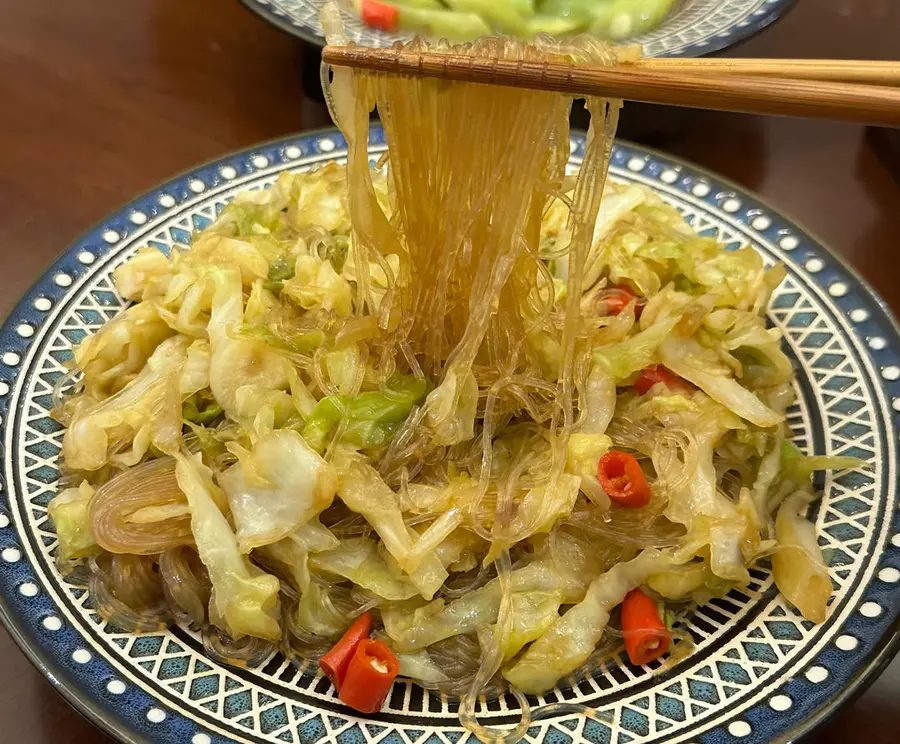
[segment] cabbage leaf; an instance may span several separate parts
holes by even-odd
[[[777,548],[771,559],[774,578],[780,592],[800,611],[804,618],[816,623],[825,622],[827,605],[832,593],[832,583],[816,538],[814,525],[804,518],[801,513],[808,504],[809,497],[798,494],[787,499],[780,507],[775,522]]]
[[[426,398],[426,420],[432,429],[436,443],[440,445],[450,445],[470,440],[474,437],[474,427],[478,398],[478,385],[471,370],[458,368],[452,364],[446,371],[443,381]]]
[[[309,447],[299,433],[289,428],[273,432],[259,439],[251,451],[233,447],[240,461],[219,475],[219,482],[227,496],[241,552],[248,553],[254,548],[281,540],[331,505],[337,486],[337,480],[331,466]]]
[[[329,442],[329,438],[341,422],[345,424],[341,431],[341,441],[365,449],[382,447],[390,443],[398,427],[409,415],[413,407],[424,399],[426,388],[425,379],[407,376],[390,381],[382,391],[363,392],[356,396],[334,395],[324,397],[316,404],[306,421],[303,436],[313,449],[323,453]]]
[[[333,461],[342,477],[338,490],[339,497],[348,508],[362,515],[380,536],[387,550],[402,568],[407,571],[412,582],[426,599],[430,599],[445,581],[448,575],[436,554],[424,557],[414,569],[408,570],[408,561],[416,536],[412,534],[403,519],[396,494],[387,486],[376,470],[364,462],[343,451],[337,451]]]
[[[130,307],[107,323],[95,334],[87,336],[73,351],[74,364],[83,372],[83,392],[91,399],[99,401],[121,390],[141,372],[149,358],[163,341],[173,335],[173,331],[151,303],[140,303]],[[158,251],[153,251],[164,258]]]
[[[511,667],[503,671],[503,676],[518,689],[527,694],[537,694],[553,687],[559,679],[574,671],[588,659],[602,636],[614,607],[621,603],[628,592],[644,583],[649,576],[667,567],[672,558],[657,550],[647,549],[630,561],[617,564],[594,580],[588,588],[584,599],[558,618],[522,655]]]
[[[170,454],[180,447],[182,425],[181,404],[178,382],[186,357],[187,348],[191,340],[180,335],[166,339],[157,347],[140,373],[117,393],[93,406],[87,405],[76,410],[63,437],[62,451],[67,467],[77,470],[97,470],[112,460],[121,465],[130,466],[138,463],[152,444],[162,451]],[[130,452],[124,449],[130,444]]]
[[[210,618],[218,618],[234,640],[247,635],[273,640],[281,639],[281,630],[279,624],[279,598],[280,584],[277,578],[265,573],[252,564],[239,550],[237,540],[226,518],[216,504],[223,499],[213,481],[211,472],[202,462],[201,456],[176,453],[176,476],[179,486],[185,495],[191,510],[191,528],[200,558],[208,571],[213,591],[210,607]]]
[[[212,311],[208,328],[211,350],[209,383],[216,400],[230,418],[249,429],[260,410],[266,408],[285,416],[293,411],[293,401],[287,391],[290,386],[290,365],[280,354],[263,343],[234,336],[243,321],[243,292],[239,272],[234,269],[218,269],[213,274],[215,292],[212,303]]]
[[[758,426],[765,428],[777,425],[784,421],[784,416],[779,414],[765,406],[754,393],[743,387],[731,376],[707,371],[708,367],[703,363],[703,349],[696,340],[680,337],[672,337],[665,340],[660,348],[662,362],[673,372],[694,384],[715,400],[728,408],[735,414]]]
[[[784,440],[781,444],[779,474],[781,481],[793,484],[798,490],[812,491],[812,477],[815,472],[821,470],[835,470],[852,469],[862,467],[866,462],[855,457],[824,455],[804,455],[796,445],[789,440]]]
[[[394,652],[399,664],[399,675],[428,684],[435,684],[446,681],[449,679],[425,649],[417,652]]]
[[[562,599],[562,592],[525,591],[511,593],[511,624],[507,633],[501,634],[498,642],[505,662],[511,659],[524,647],[544,634],[558,618],[558,613]],[[494,626],[494,634],[498,632],[499,626]]]
[[[401,570],[393,560],[387,561],[379,554],[377,542],[368,538],[344,538],[339,546],[327,551],[317,553],[310,558],[311,567],[318,572],[341,577],[383,599],[394,601],[409,599],[419,594],[417,588]]]
[[[48,506],[48,510],[56,531],[59,543],[57,553],[57,561],[64,569],[74,561],[96,553],[99,549],[94,538],[91,523],[90,503],[94,492],[93,487],[85,480],[76,488],[64,489],[51,500]]]
[[[328,528],[324,527],[318,518],[313,518],[298,528],[283,540],[260,547],[254,555],[260,555],[267,561],[275,565],[283,574],[290,576],[296,589],[301,592],[307,587],[311,579],[307,558],[313,553],[321,552],[337,548],[341,543]]]
[[[416,603],[401,603],[384,607],[382,613],[386,632],[396,647],[402,651],[420,649],[447,638],[473,632],[483,625],[491,625],[497,621],[502,593],[499,579],[494,579],[482,587],[450,602],[438,599],[426,604]],[[558,551],[555,557],[551,552],[511,572],[509,578],[512,593],[558,594],[561,603],[577,602],[582,599],[588,583],[596,570],[596,557],[590,549],[585,550],[563,534],[556,546]],[[527,634],[523,627],[518,633]],[[531,603],[541,605],[540,600]]]
[[[623,341],[608,347],[595,349],[594,354],[595,362],[600,365],[618,382],[622,382],[635,373],[653,364],[657,357],[657,351],[672,332],[679,320],[680,316],[672,316],[661,320],[648,328],[639,332]]]

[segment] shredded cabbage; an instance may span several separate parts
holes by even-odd
[[[60,566],[66,568],[75,560],[87,557],[99,550],[91,526],[90,503],[94,490],[87,481],[83,481],[77,488],[64,489],[50,501],[48,509],[56,529],[59,545],[57,555]]]
[[[630,590],[644,583],[648,577],[666,566],[671,559],[657,550],[646,550],[630,561],[618,564],[594,580],[588,588],[584,599],[555,620],[548,630],[539,637],[513,666],[503,672],[504,676],[518,689],[526,693],[536,693],[552,688],[560,678],[572,672],[588,659],[602,635],[610,618],[610,614]]]
[[[240,554],[236,539],[213,494],[217,487],[212,480],[212,474],[197,455],[189,456],[178,454],[176,469],[178,482],[190,505],[192,517],[191,527],[200,557],[209,572],[213,593],[210,610],[232,637],[238,639],[246,634],[276,641],[280,636],[278,596],[280,585],[276,578],[259,570]]]
[[[238,462],[220,474],[218,479],[227,496],[241,552],[248,553],[254,548],[276,542],[291,533],[330,506],[336,490],[336,478],[330,465],[321,459],[295,430],[277,430],[258,440],[251,451],[234,448]]]
[[[785,500],[779,509],[775,524],[777,547],[772,557],[773,572],[778,588],[791,603],[796,606],[807,620],[818,623],[825,621],[828,601],[832,591],[832,584],[816,538],[814,526],[801,515],[810,497],[797,494]]]

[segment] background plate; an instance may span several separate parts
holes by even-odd
[[[758,32],[779,18],[793,4],[794,0],[682,0],[663,23],[654,31],[629,40],[643,45],[645,57],[694,57],[706,55],[736,44]],[[320,10],[327,0],[242,0],[246,6],[268,21],[288,32],[318,46],[324,46],[324,35],[318,19]],[[345,14],[347,35],[349,39],[365,46],[376,47],[389,46],[405,36],[377,31],[364,26],[357,18]]]
[[[525,738],[532,742],[614,744],[629,742],[756,743],[788,740],[810,728],[869,679],[892,654],[900,607],[900,519],[896,514],[896,419],[900,410],[900,334],[888,311],[857,276],[802,230],[752,196],[689,165],[625,142],[614,150],[611,174],[615,179],[650,185],[681,210],[702,234],[715,234],[731,247],[752,243],[768,262],[784,261],[789,275],[773,298],[770,320],[783,331],[797,370],[798,402],[788,417],[798,445],[820,453],[858,455],[871,461],[870,471],[829,474],[814,516],[836,590],[828,619],[821,627],[806,623],[776,593],[767,570],[754,570],[752,585],[698,610],[691,625],[696,653],[662,674],[613,660],[591,678],[534,700],[582,702],[598,708],[604,721],[566,715],[533,725]],[[74,344],[123,308],[111,284],[111,271],[143,244],[168,250],[208,224],[238,190],[268,186],[282,169],[304,169],[345,156],[345,141],[329,130],[265,144],[196,169],[133,201],[70,248],[14,309],[0,331],[0,438],[5,456],[0,491],[0,614],[16,641],[70,700],[106,729],[128,741],[205,744],[228,741],[363,744],[458,744],[469,739],[456,720],[456,704],[412,685],[398,683],[381,714],[360,719],[335,702],[324,679],[302,676],[278,654],[256,669],[229,669],[206,657],[196,636],[180,629],[137,637],[108,628],[93,611],[85,591],[62,580],[53,562],[56,537],[45,507],[55,494],[62,428],[50,419],[51,391]],[[481,717],[496,724],[517,717],[514,699],[490,701]],[[371,132],[373,157],[385,148],[383,132],[377,125]],[[584,137],[571,137],[573,168],[583,155]]]

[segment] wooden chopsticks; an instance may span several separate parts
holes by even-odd
[[[645,58],[633,63],[636,68],[646,70],[685,72],[691,74],[722,74],[785,77],[800,79],[900,86],[900,62],[887,61],[809,59],[707,58]]]
[[[650,103],[736,112],[832,119],[887,126],[900,126],[900,89],[884,82],[900,85],[900,63],[840,62],[809,60],[650,60],[608,67],[489,59],[439,53],[414,53],[400,50],[325,46],[323,62],[390,73],[562,92],[577,95],[598,95]]]

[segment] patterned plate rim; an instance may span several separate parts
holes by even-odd
[[[770,0],[771,6],[767,12],[743,26],[734,25],[725,31],[699,42],[692,42],[674,52],[668,52],[658,56],[667,57],[700,57],[714,54],[747,41],[784,16],[795,6],[797,0]],[[326,41],[306,25],[295,21],[272,8],[270,0],[239,0],[245,7],[259,17],[283,31],[315,47],[323,47]]]
[[[11,309],[0,325],[0,350],[23,343],[23,339],[16,336],[11,319],[34,315],[33,301],[53,291],[51,278],[57,270],[69,269],[77,263],[76,252],[87,244],[104,245],[111,224],[127,222],[127,216],[155,204],[160,196],[178,193],[182,202],[200,195],[191,188],[201,174],[217,179],[223,167],[236,167],[241,174],[253,173],[254,167],[249,161],[263,151],[277,153],[277,165],[289,164],[296,157],[285,153],[292,148],[307,151],[313,142],[326,135],[342,139],[334,128],[326,127],[259,143],[193,167],[145,192],[97,223],[63,251]],[[116,705],[84,687],[73,669],[66,667],[57,644],[38,637],[24,612],[16,609],[15,577],[0,576],[0,620],[21,650],[73,707],[108,734],[130,744],[149,744],[157,739],[149,735],[152,729],[141,731],[124,719]],[[900,325],[889,307],[867,282],[831,248],[783,211],[774,209],[753,192],[687,160],[672,156],[658,150],[619,139],[616,146],[634,159],[655,163],[660,168],[706,184],[719,201],[738,196],[754,208],[776,219],[807,247],[808,258],[826,258],[847,275],[856,290],[863,292],[862,304],[876,307],[880,313],[881,332],[889,331],[900,342]],[[786,744],[804,738],[867,688],[891,661],[900,648],[900,613],[878,632],[866,653],[854,657],[856,669],[844,685],[825,702],[806,712],[786,730],[774,731],[768,741]],[[11,386],[16,378],[30,373],[26,367],[11,373],[5,362],[0,367],[0,383]],[[900,548],[900,524],[889,530],[893,535],[874,564],[881,566],[883,557],[893,548]],[[879,351],[879,366],[900,363],[900,355],[888,345]],[[892,395],[887,391],[889,377],[883,376],[879,387],[895,403],[900,402],[900,382]],[[0,510],[0,531],[11,526],[5,512]],[[0,506],[9,511],[8,494],[0,490]],[[9,547],[6,540],[0,540],[0,555]],[[5,400],[0,405],[4,415],[8,417],[8,405]],[[574,137],[584,137],[582,132],[573,132]],[[755,702],[747,712],[761,705]],[[654,180],[672,183],[657,176]],[[871,323],[877,319],[870,316],[866,320]]]

